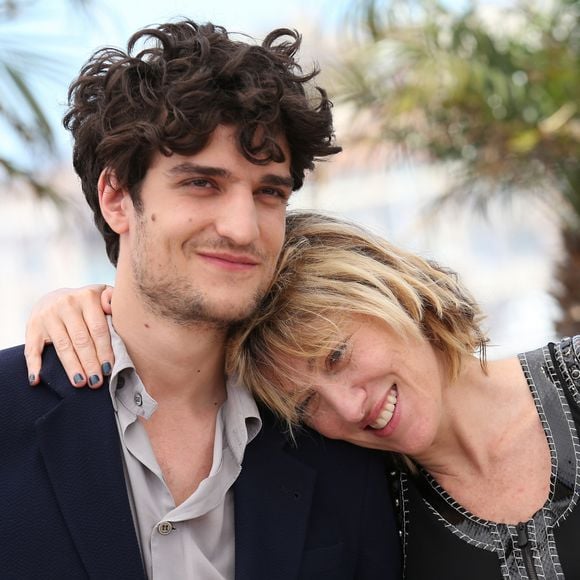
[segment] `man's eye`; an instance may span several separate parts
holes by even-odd
[[[286,191],[282,189],[271,187],[264,187],[259,190],[259,194],[280,199],[282,201],[287,202],[291,194]]]
[[[213,185],[209,180],[202,178],[194,178],[196,179],[191,179],[185,184],[191,186],[205,188],[214,186]]]

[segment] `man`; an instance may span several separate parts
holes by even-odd
[[[371,453],[304,432],[293,446],[268,411],[259,410],[246,388],[224,377],[224,347],[229,327],[250,315],[269,285],[284,236],[285,208],[292,191],[300,187],[315,158],[338,152],[333,142],[330,105],[323,90],[315,102],[305,85],[315,74],[303,75],[294,59],[300,37],[287,29],[272,32],[260,46],[232,40],[223,28],[184,21],[139,31],[130,39],[127,52],[106,48],[94,54],[71,87],[65,124],[74,137],[74,165],[110,258],[117,268],[111,323],[115,364],[108,369],[108,390],[72,390],[52,348],[45,354],[39,389],[22,389],[26,370],[21,346],[0,353],[0,487],[4,504],[0,535],[0,568],[3,578],[104,578],[207,579],[396,578],[399,560],[381,459]],[[87,377],[93,387],[101,381],[99,373]],[[86,378],[74,372],[72,382],[83,384]]]

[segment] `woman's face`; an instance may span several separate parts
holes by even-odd
[[[300,397],[300,408],[306,423],[329,438],[345,440],[360,446],[404,453],[411,456],[419,456],[434,443],[442,418],[442,397],[446,374],[440,358],[427,340],[404,339],[381,322],[372,318],[353,317],[341,326],[342,331],[334,348],[323,358],[316,360],[295,362],[296,371],[304,376],[305,384],[312,387]]]

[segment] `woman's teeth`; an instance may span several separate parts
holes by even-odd
[[[388,396],[385,405],[376,419],[373,423],[368,426],[371,428],[377,430],[383,429],[389,423],[393,416],[397,401],[397,390],[396,386],[394,386]]]

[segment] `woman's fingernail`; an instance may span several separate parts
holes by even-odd
[[[112,367],[110,363],[108,362],[104,362],[102,365],[102,371],[105,376],[106,376],[110,375],[112,371]]]
[[[94,386],[96,384],[100,381],[100,377],[97,375],[92,375],[89,379],[89,384],[90,386]]]
[[[29,384],[32,386],[34,383],[36,378],[35,374],[31,374],[28,376]]]
[[[83,382],[84,378],[82,374],[78,373],[74,375],[73,380],[74,384],[77,385]]]

